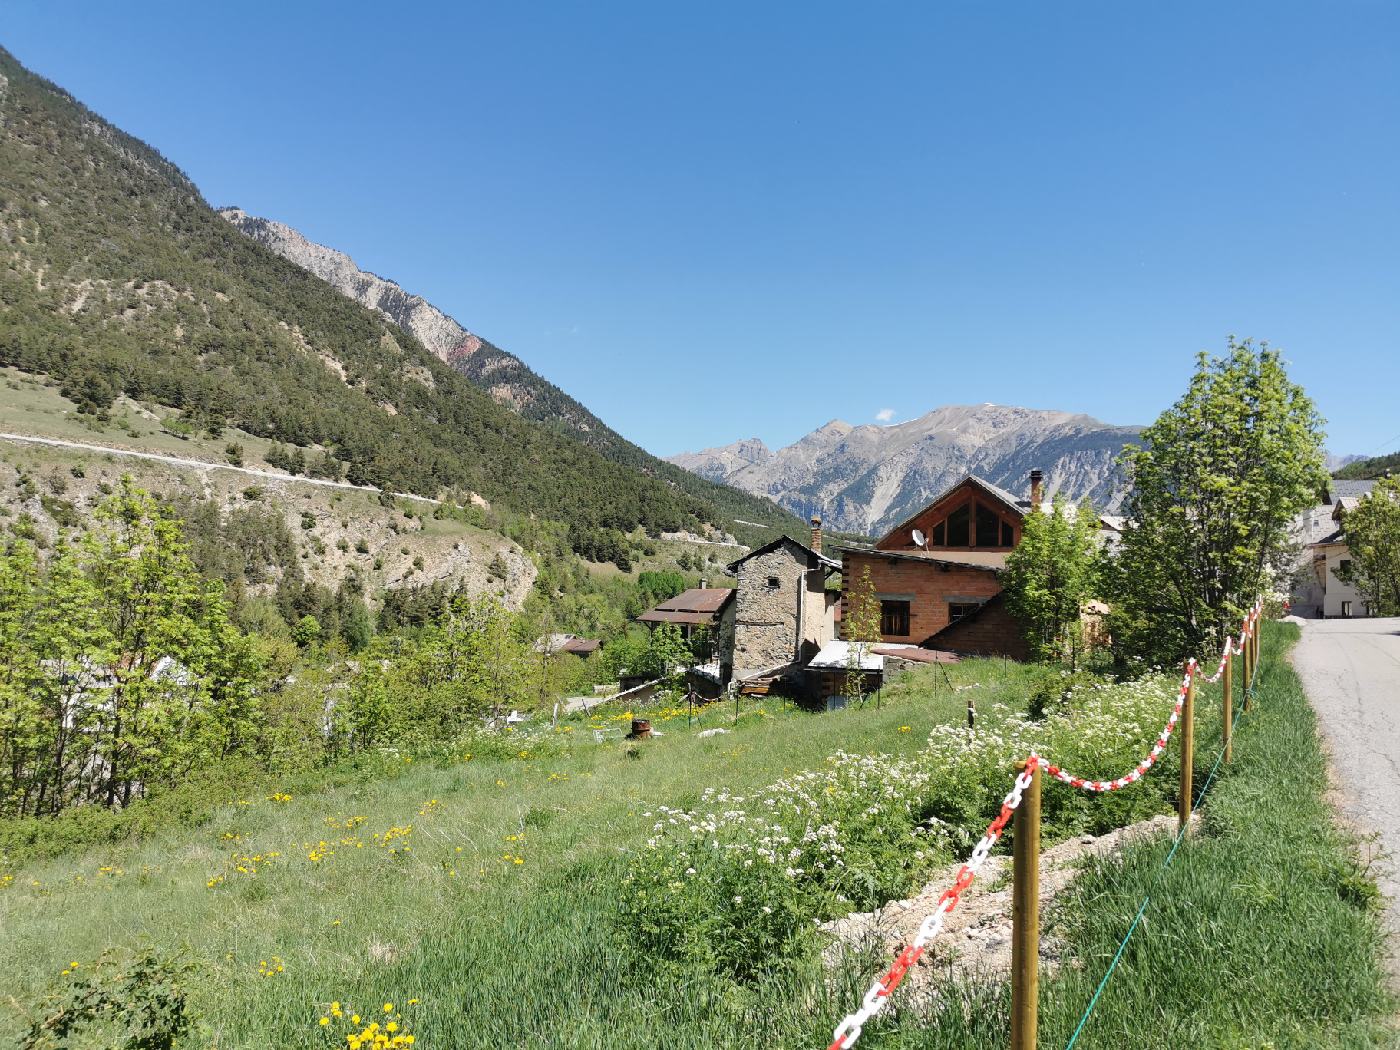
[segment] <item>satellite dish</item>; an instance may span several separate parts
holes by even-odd
[[[915,546],[921,548],[925,546],[926,540],[922,531],[916,528],[912,532],[912,539]]]

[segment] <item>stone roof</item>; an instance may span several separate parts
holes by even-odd
[[[1332,479],[1329,483],[1329,500],[1334,503],[1340,500],[1347,499],[1356,500],[1370,493],[1376,483],[1375,479],[1354,480]]]
[[[797,548],[805,554],[810,568],[821,567],[840,571],[841,563],[819,553],[808,546],[788,536],[784,535],[752,551],[726,566],[727,571],[732,575],[736,575],[738,567],[745,562],[768,553],[785,544],[789,544]]]

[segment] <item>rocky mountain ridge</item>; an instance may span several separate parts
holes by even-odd
[[[1030,470],[1044,469],[1048,492],[1076,500],[1087,498],[1106,513],[1117,510],[1125,497],[1126,479],[1116,460],[1124,445],[1137,442],[1142,428],[1107,424],[1083,414],[989,404],[941,407],[913,420],[892,425],[854,425],[835,419],[786,447],[773,452],[757,437],[711,449],[669,457],[670,461],[704,477],[768,497],[802,517],[819,513],[831,528],[877,535],[898,523],[968,473],[974,473],[1018,495],[1024,495]]]
[[[218,214],[247,237],[318,278],[349,299],[380,314],[414,337],[422,346],[510,411],[568,436],[618,464],[661,482],[721,511],[714,522],[725,532],[747,532],[746,540],[761,541],[767,528],[802,535],[803,525],[766,500],[691,473],[658,458],[621,436],[574,398],[530,369],[521,359],[473,333],[425,298],[409,292],[393,281],[360,268],[347,253],[313,242],[288,224],[250,214],[238,207],[218,208]]]

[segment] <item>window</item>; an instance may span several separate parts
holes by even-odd
[[[979,503],[976,508],[976,547],[993,547],[998,546],[1001,521],[992,509]]]
[[[777,576],[769,576],[767,579],[767,585],[768,589],[779,589],[781,584],[780,578]]]
[[[949,603],[949,623],[955,622],[975,612],[981,607],[980,603]]]
[[[976,547],[981,548],[1011,548],[1015,546],[1016,532],[1014,522],[1007,519],[994,506],[975,499],[970,499],[950,512],[945,518],[926,527],[931,545],[936,548]]]
[[[1338,564],[1337,573],[1340,578],[1350,572],[1352,564],[1351,559],[1341,559]]]
[[[947,546],[962,547],[969,546],[970,505],[964,505],[951,513],[947,520]]]
[[[1352,613],[1352,602],[1348,600],[1341,603],[1341,616],[1347,618],[1351,617]]]
[[[881,600],[881,634],[894,636],[907,637],[910,632],[910,602],[905,600]]]

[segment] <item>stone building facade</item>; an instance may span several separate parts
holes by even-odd
[[[732,639],[725,632],[725,659],[732,678],[739,681],[806,661],[835,637],[835,612],[840,593],[826,590],[826,579],[841,568],[839,563],[820,554],[820,520],[814,519],[812,548],[784,536],[729,565],[728,569],[736,578]]]

